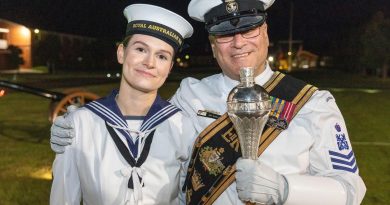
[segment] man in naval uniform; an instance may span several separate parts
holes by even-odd
[[[343,117],[338,108],[332,95],[327,91],[320,91],[315,87],[281,73],[272,71],[266,60],[269,42],[266,19],[266,9],[270,7],[275,0],[192,0],[188,7],[188,13],[193,19],[205,23],[214,56],[223,72],[197,81],[192,78],[184,79],[171,102],[190,115],[200,136],[195,144],[186,185],[187,203],[196,204],[200,201],[204,204],[241,204],[247,202],[255,202],[260,204],[339,205],[352,205],[360,204],[364,196],[366,189],[360,176]],[[237,134],[231,130],[232,124],[222,125],[228,122],[226,100],[231,89],[239,83],[239,70],[243,67],[253,67],[255,71],[255,82],[267,89],[272,97],[271,119],[261,137],[258,161],[239,158],[239,154]],[[223,115],[217,119],[213,119],[215,115]]]
[[[266,60],[268,51],[269,42],[266,19],[266,11],[272,4],[274,0],[192,0],[188,7],[188,13],[193,19],[205,23],[214,56],[223,72],[200,80],[192,78],[184,79],[170,102],[188,114],[194,124],[198,137],[194,145],[185,185],[186,204],[210,204],[227,205],[251,203],[263,204],[308,205],[360,205],[366,191],[364,183],[359,175],[359,171],[343,117],[336,104],[334,97],[327,91],[321,91],[313,86],[284,74],[272,71]],[[229,91],[239,83],[239,70],[243,67],[253,67],[255,71],[255,82],[265,88],[272,96],[272,108],[268,122],[260,139],[259,156],[258,160],[242,159],[237,136],[226,113],[227,109],[226,102]],[[70,143],[63,139],[72,128],[63,124],[62,118],[52,126],[56,134],[52,134],[52,140],[64,144]],[[53,151],[62,152],[62,148],[53,146]]]

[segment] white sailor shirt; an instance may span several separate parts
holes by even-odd
[[[67,204],[79,205],[81,200],[86,205],[111,205],[134,204],[184,204],[184,199],[180,192],[184,181],[194,139],[195,132],[189,119],[180,112],[175,113],[156,126],[149,153],[145,161],[139,168],[131,167],[121,154],[106,127],[106,121],[85,107],[77,110],[69,115],[74,126],[75,136],[71,145],[67,146],[64,154],[57,154],[53,166],[53,181],[50,200],[50,204],[56,205]],[[140,190],[128,188],[129,179],[135,171],[141,177],[143,186]],[[115,130],[123,143],[128,147],[126,140],[122,133]]]

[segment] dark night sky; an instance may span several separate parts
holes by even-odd
[[[126,21],[122,13],[123,9],[128,5],[134,3],[149,3],[165,7],[182,15],[192,23],[195,28],[195,33],[188,43],[194,47],[198,46],[207,41],[207,36],[202,24],[191,20],[188,16],[186,10],[189,0],[0,0],[0,18],[4,18],[16,22],[21,23],[29,27],[36,27],[47,30],[85,35],[96,37],[110,38],[116,40],[121,38],[125,29]],[[331,52],[332,45],[337,44],[342,40],[346,38],[350,32],[355,30],[369,20],[370,16],[377,11],[382,10],[388,18],[389,16],[390,0],[294,0],[294,24],[293,35],[295,40],[303,40],[306,49],[319,53],[326,52]],[[290,0],[277,0],[274,4],[268,11],[269,37],[272,42],[288,39],[289,27],[289,22]]]

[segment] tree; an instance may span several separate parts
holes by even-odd
[[[38,41],[34,47],[34,63],[37,65],[45,65],[49,68],[49,73],[54,73],[57,66],[59,65],[60,61],[61,47],[61,43],[59,37],[55,35],[54,35],[49,34],[42,37],[42,40]]]
[[[22,49],[21,49],[18,47],[13,45],[9,45],[8,49],[10,52],[8,59],[9,65],[11,69],[15,69],[20,68],[18,67],[24,63],[24,61],[22,57],[21,58],[22,53]]]
[[[376,13],[365,27],[363,32],[361,36],[362,50],[361,58],[361,62],[364,67],[376,73],[376,70],[378,70],[382,78],[386,78],[388,74],[390,55],[390,19],[385,17],[383,12],[380,11]]]

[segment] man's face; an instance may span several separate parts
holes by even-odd
[[[268,52],[269,41],[267,31],[267,25],[264,23],[262,26],[254,28],[259,30],[252,30],[234,34],[231,36],[216,36],[210,40],[214,56],[216,59],[224,74],[233,79],[239,80],[239,72],[240,68],[245,67],[253,67],[255,70],[255,76],[256,76],[263,72],[265,68],[265,64]],[[230,38],[232,41],[225,42],[224,38]],[[259,35],[252,37],[257,34]]]

